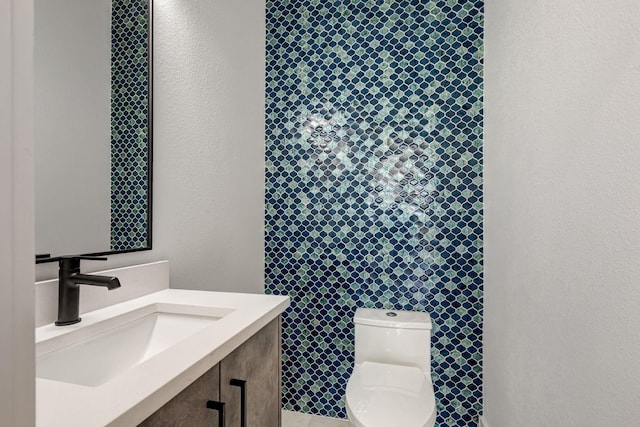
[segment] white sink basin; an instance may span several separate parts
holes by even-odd
[[[233,309],[172,304],[152,304],[121,315],[74,330],[38,343],[36,347],[36,376],[40,378],[93,387],[101,385],[208,327],[226,315],[234,311]]]
[[[52,323],[36,328],[35,335],[37,368],[36,389],[36,427],[51,427],[136,426],[228,355],[263,327],[278,317],[289,306],[289,298],[285,296],[171,289],[167,289],[84,313],[80,323],[57,328]]]

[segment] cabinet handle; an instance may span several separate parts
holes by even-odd
[[[238,379],[230,379],[230,386],[235,386],[240,388],[241,398],[241,420],[240,418],[241,427],[246,427],[246,381]]]
[[[209,400],[208,402],[207,400],[206,406],[208,409],[212,409],[218,411],[218,427],[225,427],[225,413],[224,409],[225,403],[223,402]]]

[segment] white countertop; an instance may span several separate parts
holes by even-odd
[[[289,298],[285,296],[215,292],[169,289],[84,314],[80,323],[59,328],[51,324],[36,329],[36,343],[60,336],[83,328],[112,317],[153,304],[181,304],[231,309],[235,310],[199,332],[106,383],[93,387],[36,378],[36,426],[44,427],[134,426],[138,424],[220,361],[255,333],[284,311],[289,305]]]

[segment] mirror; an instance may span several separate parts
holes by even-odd
[[[54,256],[73,254],[107,254],[151,249],[151,189],[152,161],[151,126],[151,41],[151,0],[35,0],[35,44],[34,48],[35,88],[35,220],[36,253]]]

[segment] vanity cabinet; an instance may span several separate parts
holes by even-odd
[[[140,427],[174,427],[178,426],[191,427],[223,427],[220,422],[224,418],[224,427],[281,427],[281,330],[279,316],[251,337],[221,361],[141,423]]]
[[[141,427],[164,427],[213,426],[218,427],[218,417],[215,412],[207,408],[207,402],[210,400],[219,401],[219,381],[220,375],[219,366],[218,364],[204,374],[162,407],[140,424]]]
[[[281,379],[280,318],[277,318],[243,344],[220,362],[220,400],[226,403],[226,427],[279,427],[281,411],[281,391],[280,387]],[[242,425],[241,420],[243,412],[242,403],[243,392],[245,405],[244,412],[246,423]],[[243,390],[238,380],[246,382]]]

